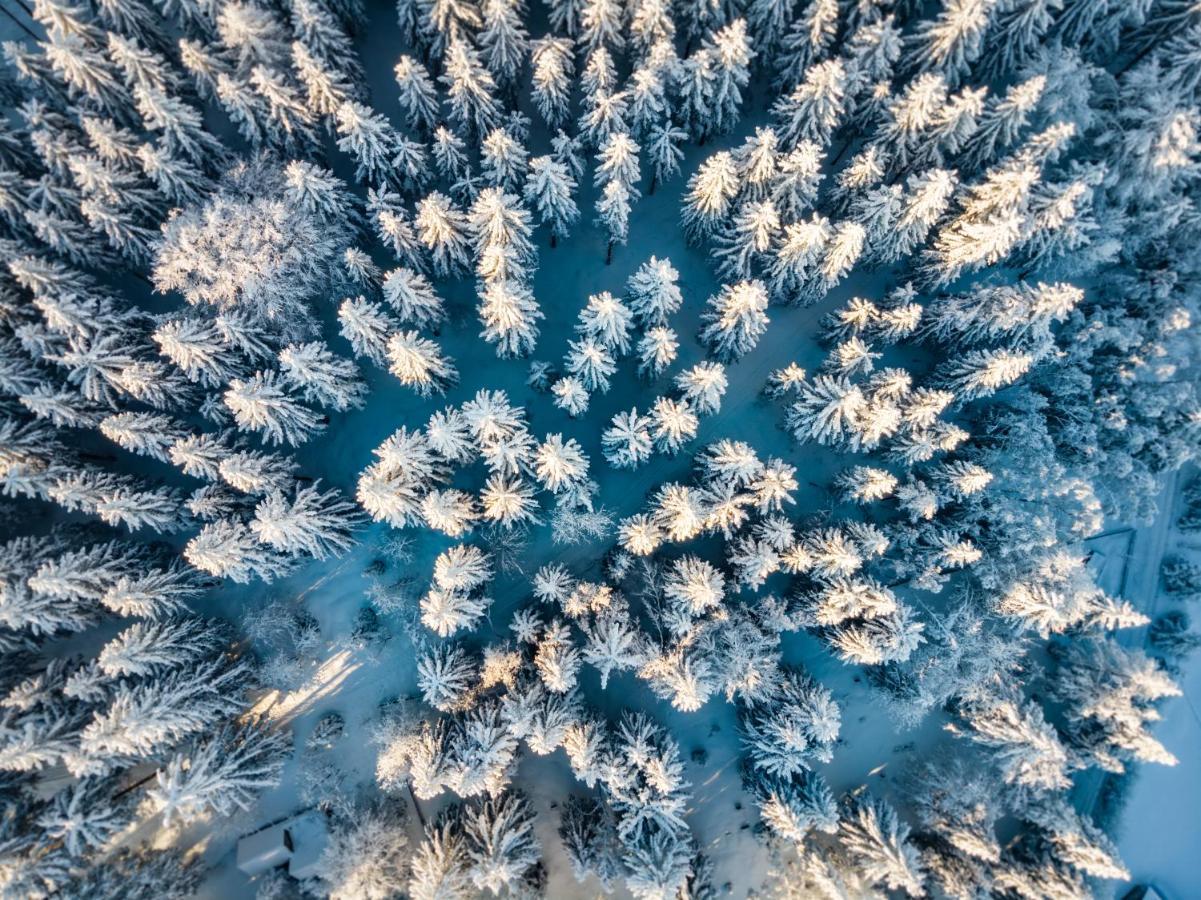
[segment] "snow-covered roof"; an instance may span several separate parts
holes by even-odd
[[[288,863],[292,855],[292,842],[287,829],[282,823],[262,830],[239,840],[237,847],[237,866],[240,871],[251,877]]]

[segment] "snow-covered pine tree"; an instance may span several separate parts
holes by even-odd
[[[907,257],[924,244],[929,234],[947,209],[956,186],[956,179],[953,173],[944,169],[932,169],[909,176],[906,181],[905,192],[895,225],[885,233],[876,236],[873,242],[873,254],[884,262],[893,262]]]
[[[612,251],[615,244],[624,245],[628,239],[629,219],[631,207],[631,190],[619,181],[612,180],[606,182],[596,205],[597,216],[596,223],[603,226],[606,230],[608,237],[606,253],[606,265],[612,262]]]
[[[787,220],[798,220],[815,202],[823,175],[821,167],[823,157],[821,149],[815,142],[802,140],[791,152],[777,156],[775,168],[768,186],[770,197],[782,217]]]
[[[772,61],[776,74],[774,84],[775,88],[790,89],[799,83],[807,70],[830,55],[839,31],[842,17],[837,0],[816,0],[792,19],[789,29],[783,36],[778,50]]]
[[[356,178],[361,182],[376,185],[386,184],[393,176],[393,161],[400,147],[401,138],[384,117],[374,112],[367,106],[351,100],[343,103],[335,113],[339,149],[353,157],[356,163]]]
[[[925,892],[923,874],[918,850],[909,840],[909,828],[899,817],[892,806],[885,801],[865,795],[852,802],[839,824],[838,835],[843,847],[848,851],[866,880],[891,890],[900,890],[913,897],[923,896]]]
[[[737,166],[733,154],[727,151],[721,151],[710,156],[689,179],[686,192],[683,199],[681,220],[690,241],[697,243],[710,236],[725,222],[739,189]]]
[[[1075,754],[1087,763],[1107,771],[1123,772],[1127,763],[1136,761],[1175,765],[1177,760],[1148,730],[1148,723],[1159,718],[1154,705],[1162,699],[1180,695],[1180,688],[1158,664],[1140,651],[1127,651],[1110,638],[1080,639],[1068,646],[1052,681],[1052,697],[1065,705],[1067,722],[1065,738]]]
[[[183,551],[183,557],[192,565],[207,574],[245,584],[257,578],[268,582],[286,573],[291,567],[291,561],[259,543],[248,526],[241,522],[227,519],[221,519],[206,524],[197,535],[189,540]]]
[[[462,592],[433,586],[420,600],[421,622],[441,637],[448,637],[461,629],[471,629],[483,615],[486,609],[486,604]]]
[[[650,417],[639,415],[635,407],[628,411],[619,413],[613,417],[611,426],[602,433],[602,443],[606,459],[614,468],[637,468],[649,459],[653,448],[651,429],[652,421]]]
[[[501,109],[497,97],[497,87],[492,75],[480,60],[479,54],[471,45],[466,35],[460,36],[456,34],[450,38],[443,61],[444,68],[439,80],[445,88],[452,124],[464,134],[480,138],[500,123]]]
[[[873,467],[857,466],[842,472],[835,481],[836,486],[846,500],[865,504],[892,496],[898,483],[896,476],[886,470]]]
[[[357,367],[352,361],[336,356],[321,340],[307,343],[288,345],[281,350],[279,356],[280,370],[285,381],[293,388],[299,390],[306,401],[329,407],[340,412],[364,406],[367,388],[360,378]]]
[[[404,807],[384,801],[362,809],[336,823],[319,858],[318,887],[332,897],[383,898],[403,892],[409,883],[409,872],[406,863],[409,840],[405,828]]]
[[[580,0],[577,42],[583,50],[595,52],[599,49],[621,52],[625,45],[625,37],[623,33],[623,17],[625,12],[616,0]]]
[[[186,432],[182,425],[168,416],[151,413],[123,412],[107,416],[98,423],[99,430],[107,438],[131,453],[151,457],[164,462],[169,461],[168,451],[170,446],[185,436]]]
[[[906,65],[918,71],[935,71],[941,73],[952,86],[968,74],[984,50],[984,39],[994,21],[997,4],[984,0],[950,0],[936,16],[922,21],[907,39],[908,50]]]
[[[822,761],[830,758],[832,742],[837,738],[841,723],[840,711],[829,692],[803,673],[786,670],[769,702],[740,708],[740,716],[744,733],[743,739],[751,765],[757,770],[780,777],[799,777],[809,769],[813,761]]]
[[[749,278],[770,249],[779,231],[781,222],[779,213],[773,201],[769,200],[744,203],[717,236],[713,252],[719,277],[728,280],[744,279]]]
[[[256,506],[254,518],[250,523],[251,530],[259,541],[282,552],[293,554],[304,553],[320,559],[344,554],[354,543],[352,532],[362,521],[354,504],[344,499],[336,488],[320,491],[320,482],[297,489],[290,499],[280,492],[269,494]]]
[[[439,109],[439,100],[436,87],[426,67],[409,55],[402,53],[393,68],[393,74],[398,87],[398,99],[408,118],[427,134],[432,131],[437,121]]]
[[[1055,0],[1021,0],[1007,7],[996,10],[988,32],[988,39],[977,68],[986,78],[1023,69],[1034,59],[1053,24],[1061,7]]]
[[[993,161],[1000,151],[1007,149],[1015,143],[1037,107],[1045,91],[1047,80],[1045,75],[1036,75],[1009,86],[1004,95],[990,98],[979,117],[977,128],[967,140],[962,150],[961,162],[963,167],[972,172]]]
[[[536,322],[544,317],[530,290],[519,282],[511,281],[493,281],[486,286],[480,306],[480,318],[484,328],[480,335],[485,341],[496,345],[497,355],[502,358],[527,356],[533,350],[539,334]]]
[[[435,273],[441,277],[466,273],[470,266],[470,244],[468,236],[468,223],[465,213],[454,204],[450,198],[437,191],[432,191],[418,201],[414,221],[417,239],[428,249]]]
[[[688,133],[674,125],[671,118],[665,114],[663,119],[647,128],[643,140],[649,162],[652,167],[652,177],[647,193],[653,195],[657,186],[674,178],[679,172],[684,156],[680,145],[687,141]]]
[[[588,340],[592,341],[617,356],[624,356],[630,351],[630,333],[633,317],[632,313],[625,303],[606,291],[589,296],[587,303],[580,313],[576,331]]]
[[[756,797],[764,823],[773,834],[800,846],[812,832],[834,833],[838,828],[839,813],[836,802],[824,780],[819,774],[810,771],[788,779],[774,777],[760,773],[744,772],[744,782]]]
[[[476,888],[498,894],[505,889],[518,889],[529,871],[541,859],[541,850],[533,829],[534,814],[523,794],[509,791],[478,801],[463,812],[463,828],[468,875]]]
[[[829,220],[815,212],[809,220],[790,223],[785,226],[774,254],[768,261],[766,275],[773,301],[784,305],[798,305],[812,301],[813,293],[811,285],[817,276],[818,266],[825,256],[832,234]]]
[[[419,329],[436,329],[444,320],[446,315],[443,302],[425,276],[406,267],[399,267],[384,274],[380,285],[382,296],[403,324]]]
[[[484,180],[491,185],[507,191],[516,190],[524,181],[527,165],[528,152],[505,128],[497,127],[488,132],[481,143],[481,167]]]
[[[559,830],[577,882],[584,883],[590,875],[595,875],[607,890],[621,875],[620,847],[612,812],[598,800],[571,796],[563,806]]]
[[[672,895],[684,890],[693,874],[694,846],[691,836],[681,829],[656,824],[631,834],[626,840],[623,862],[627,872],[626,887],[640,900]]]
[[[180,618],[135,623],[104,645],[96,659],[98,669],[110,678],[153,675],[171,669],[216,657],[230,640],[229,634],[219,623],[196,618]]]
[[[533,255],[533,248],[530,237],[532,229],[530,213],[521,205],[519,197],[496,188],[487,188],[479,192],[468,213],[468,231],[476,254],[477,274],[485,283],[506,279],[522,279],[526,274]]]
[[[558,377],[551,386],[551,392],[554,397],[555,406],[565,411],[570,416],[574,418],[583,415],[587,411],[590,397],[589,392],[580,379],[575,374]]]
[[[233,379],[224,394],[224,403],[233,414],[235,421],[241,429],[259,433],[269,443],[297,446],[323,430],[325,426],[318,415],[298,402],[284,387],[279,373],[273,370],[259,371],[247,379]]]
[[[411,874],[408,884],[408,893],[416,900],[449,900],[470,895],[470,884],[464,836],[452,819],[445,817],[427,826],[424,839],[416,849],[411,859]]]
[[[461,708],[478,679],[478,668],[474,661],[464,650],[452,642],[431,648],[418,660],[417,667],[418,684],[424,701],[439,711],[448,712]]]
[[[572,88],[572,79],[575,73],[571,41],[565,38],[548,35],[531,42],[532,95],[539,112],[549,128],[558,128],[567,119]]]
[[[81,733],[78,758],[73,765],[93,774],[106,774],[120,759],[150,755],[184,739],[205,732],[239,709],[248,671],[246,663],[230,665],[223,659],[171,672],[159,678],[138,683],[118,682],[107,706],[96,711]]]
[[[998,750],[996,762],[1004,782],[1037,792],[1059,789],[1069,784],[1070,759],[1053,726],[1046,722],[1041,709],[1037,704],[1014,697],[993,693],[965,699],[957,705],[961,723],[954,725],[950,730],[975,742]]]
[[[638,343],[636,349],[636,354],[639,358],[638,371],[639,376],[651,380],[658,378],[675,360],[678,354],[679,342],[676,333],[669,328],[662,326],[655,326],[648,329]]]
[[[817,64],[806,70],[802,81],[792,92],[776,100],[771,108],[780,140],[788,150],[795,149],[803,141],[811,141],[821,147],[829,145],[835,130],[841,125],[846,107],[845,93],[847,76],[844,64],[839,58]]]
[[[660,396],[655,401],[647,417],[649,433],[654,443],[655,451],[671,455],[678,453],[684,443],[695,437],[699,426],[697,414],[686,401]]]
[[[568,236],[570,228],[579,217],[579,210],[574,198],[577,187],[576,182],[564,164],[555,160],[552,156],[545,155],[531,158],[524,190],[524,199],[536,212],[542,224],[549,226],[552,247],[556,246],[558,241]]]
[[[739,358],[754,348],[770,322],[767,316],[768,296],[763,281],[745,281],[723,286],[721,291],[708,300],[709,309],[701,315],[702,327],[699,337],[721,360],[728,362]]]
[[[174,821],[189,822],[208,814],[229,815],[238,810],[249,810],[258,794],[277,785],[286,759],[291,749],[291,735],[286,732],[271,731],[256,722],[238,726],[228,726],[173,755],[156,774],[156,782],[147,795],[151,810],[162,815],[166,824]]]
[[[728,385],[724,367],[718,362],[706,361],[681,372],[675,377],[674,382],[682,397],[698,415],[712,415],[718,412]]]
[[[950,361],[939,367],[937,385],[953,393],[961,403],[989,396],[1018,380],[1029,371],[1036,361],[1034,354],[1000,348],[971,351],[956,361]]]
[[[511,89],[529,51],[529,35],[523,20],[525,11],[524,5],[514,0],[484,0],[480,5],[483,21],[483,26],[478,36],[485,63],[500,87]]]

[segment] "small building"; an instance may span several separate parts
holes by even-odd
[[[325,817],[320,811],[311,811],[295,818],[287,823],[287,828],[293,842],[293,851],[288,863],[288,872],[292,877],[302,880],[317,876],[320,871],[319,861],[327,845],[329,836]]]
[[[253,877],[288,863],[293,853],[293,844],[291,836],[284,824],[272,826],[240,839],[237,846],[237,868],[245,875]]]

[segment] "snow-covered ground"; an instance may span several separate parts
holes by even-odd
[[[1141,768],[1129,790],[1116,835],[1118,846],[1134,882],[1154,884],[1167,900],[1184,900],[1201,897],[1201,818],[1198,814],[1198,802],[1201,797],[1201,755],[1196,751],[1201,744],[1201,658],[1194,655],[1177,678],[1184,695],[1166,701],[1162,710],[1163,719],[1154,730],[1155,735],[1166,747],[1178,749],[1179,762],[1175,767],[1147,766]]]
[[[1201,657],[1195,654],[1183,665],[1176,679],[1183,695],[1163,702],[1162,719],[1154,729],[1155,736],[1180,759],[1176,767],[1141,766],[1127,790],[1116,832],[1116,841],[1134,882],[1154,884],[1168,900],[1201,897],[1201,816],[1197,813],[1201,794],[1201,696]],[[1173,608],[1173,600],[1161,589],[1158,560],[1168,553],[1201,561],[1201,545],[1196,538],[1181,534],[1173,526],[1179,513],[1179,487],[1194,473],[1185,470],[1165,489],[1160,515],[1137,550],[1130,554],[1130,567],[1140,579],[1139,594],[1129,594],[1130,598],[1149,597],[1147,613],[1153,617]],[[1138,643],[1144,639],[1145,628],[1129,637]]]

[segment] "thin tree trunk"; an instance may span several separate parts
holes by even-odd
[[[413,790],[411,782],[411,779],[406,779],[406,784],[413,806],[423,830],[425,829],[427,825],[425,817]]]
[[[113,799],[115,800],[131,792],[146,783],[155,778],[158,770],[156,768],[144,777],[130,784],[113,795]]]
[[[20,28],[36,41],[41,40],[41,38],[21,21],[9,10],[6,7],[0,6],[0,11],[2,11]]]
[[[614,243],[611,239],[608,244],[607,249],[605,264],[610,266],[612,259],[613,247]]]
[[[654,195],[658,182],[657,173],[652,175],[652,178],[647,191],[648,196]]]
[[[1143,60],[1146,56],[1157,44],[1154,42],[1150,42],[1147,47],[1138,53],[1116,73],[1119,76],[1125,73]]]
[[[832,170],[849,148],[854,138],[848,138],[844,143],[842,147],[834,158],[830,161],[830,167]]]
[[[550,240],[549,244],[552,249],[557,248],[557,236],[552,232],[550,236]]]

